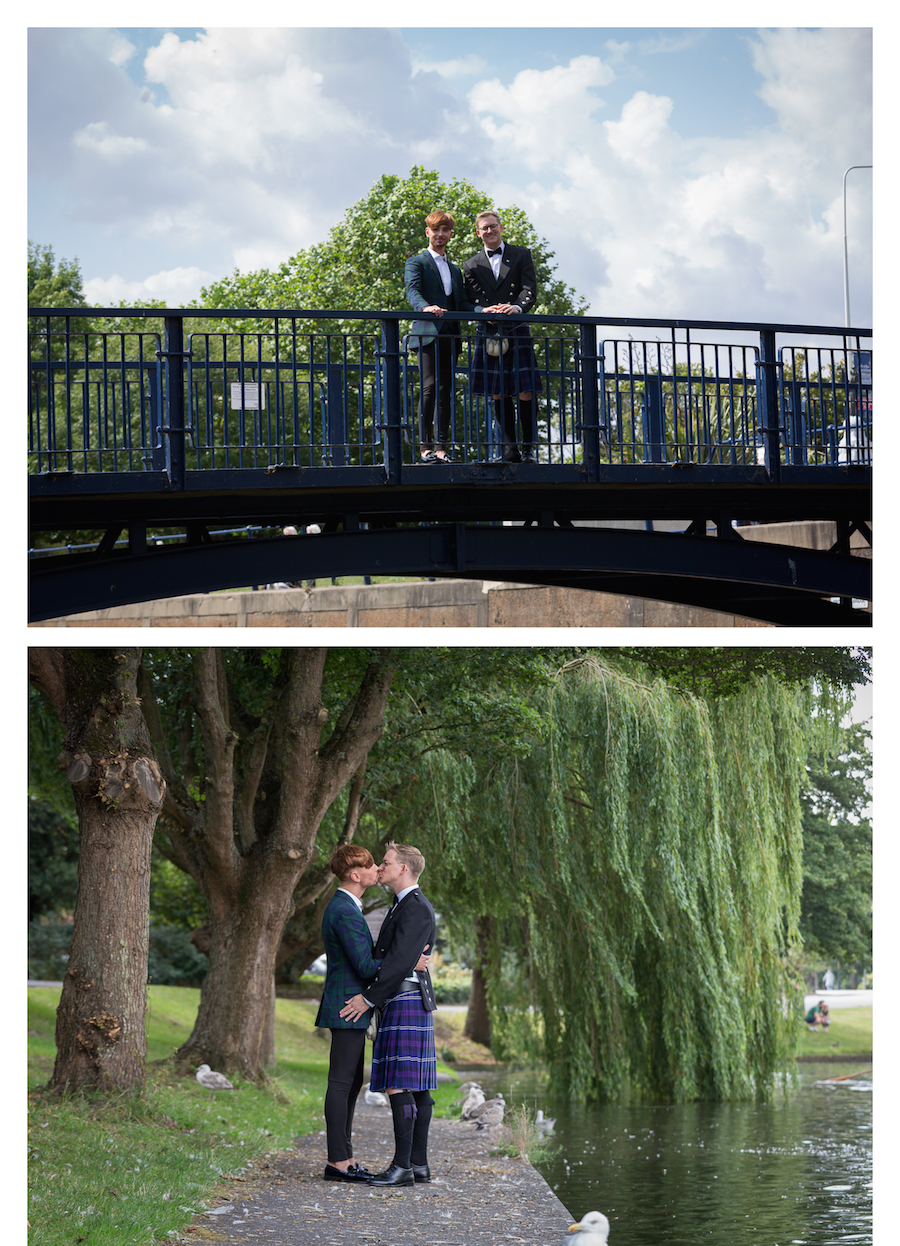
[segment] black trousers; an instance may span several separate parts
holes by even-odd
[[[357,1099],[363,1083],[366,1029],[331,1029],[332,1038],[328,1079],[324,1108],[327,1142],[327,1158],[329,1162],[348,1160],[353,1157],[352,1135],[352,1123]]]
[[[449,447],[450,438],[454,367],[459,350],[459,325],[455,323],[441,330],[435,339],[419,350],[420,380],[420,446],[423,451],[434,449],[434,424],[435,400],[437,395],[439,447],[445,450]]]

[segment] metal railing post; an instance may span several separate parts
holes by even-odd
[[[779,417],[775,331],[765,329],[760,331],[759,393],[759,409],[761,417],[765,456],[765,464],[770,480],[778,483],[781,478]]]
[[[170,484],[177,489],[184,489],[186,481],[185,426],[184,416],[185,406],[185,388],[183,323],[181,317],[165,316],[164,320],[165,332],[163,356],[165,360],[165,401],[166,423],[159,431],[165,435],[166,457],[166,471]]]
[[[387,483],[400,484],[402,465],[402,393],[400,377],[400,344],[399,321],[385,318],[382,322],[382,352],[384,372],[384,465]]]
[[[601,414],[597,344],[597,325],[583,322],[579,327],[579,349],[583,456],[588,479],[594,481],[599,480],[600,456],[600,418]]]
[[[327,370],[327,424],[329,444],[327,462],[333,466],[344,466],[346,462],[346,445],[344,407],[344,369],[342,365],[329,362]]]

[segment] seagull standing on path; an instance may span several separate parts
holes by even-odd
[[[504,1115],[505,1103],[500,1096],[486,1104],[484,1109],[474,1121],[476,1130],[488,1129],[502,1124]]]
[[[461,1112],[461,1120],[469,1120],[473,1110],[485,1102],[485,1096],[482,1090],[477,1087],[473,1087],[469,1092],[463,1105]]]
[[[469,1113],[468,1119],[475,1120],[481,1118],[483,1114],[499,1104],[505,1108],[506,1104],[503,1094],[498,1092],[493,1099],[487,1100],[471,1109]]]
[[[370,1083],[365,1083],[363,1088],[365,1101],[369,1106],[376,1106],[389,1107],[387,1096],[380,1092],[375,1092],[370,1089]]]
[[[598,1211],[593,1211],[586,1214],[579,1223],[572,1224],[569,1229],[570,1236],[566,1241],[565,1246],[606,1246],[610,1225],[607,1217]]]
[[[217,1091],[222,1090],[235,1090],[231,1082],[221,1074],[211,1070],[209,1065],[201,1064],[196,1071],[196,1081],[210,1092],[210,1097],[214,1098]]]

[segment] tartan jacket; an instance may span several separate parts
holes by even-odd
[[[369,984],[362,993],[374,1006],[382,1006],[396,991],[403,979],[410,975],[426,945],[433,953],[436,933],[436,918],[431,904],[417,887],[391,909],[385,919],[375,943],[374,956],[381,962],[375,981]],[[435,1011],[436,1005],[429,970],[416,971],[422,1000],[426,1011]]]
[[[375,976],[379,966],[373,958],[373,943],[365,918],[350,895],[338,889],[324,912],[321,929],[327,958],[327,969],[322,998],[315,1023],[316,1027],[366,1029],[371,1018],[367,1015],[354,1022],[340,1018],[339,1014],[348,999],[364,990],[365,984]]]
[[[445,293],[440,273],[428,250],[406,260],[404,276],[407,301],[414,311],[421,312],[427,306],[440,306],[463,313],[472,313],[475,309],[467,296],[462,271],[456,264],[448,260],[451,276],[451,294],[449,298]],[[409,333],[411,347],[428,345],[437,335],[440,327],[440,320],[432,313],[425,319],[413,321]],[[462,322],[454,322],[455,327],[462,328]]]

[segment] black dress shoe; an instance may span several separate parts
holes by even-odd
[[[420,1165],[412,1164],[411,1166],[414,1176],[415,1183],[426,1183],[431,1181],[431,1174],[428,1164]]]
[[[371,1174],[357,1165],[345,1171],[326,1163],[324,1174],[324,1180],[357,1183],[363,1182],[367,1183],[371,1181]]]
[[[503,456],[505,462],[513,463],[517,463],[521,461],[521,455],[516,447],[510,447],[506,449],[505,448]]]
[[[415,1182],[413,1168],[404,1168],[392,1163],[386,1171],[375,1175],[370,1178],[370,1184],[377,1186],[412,1186]]]

